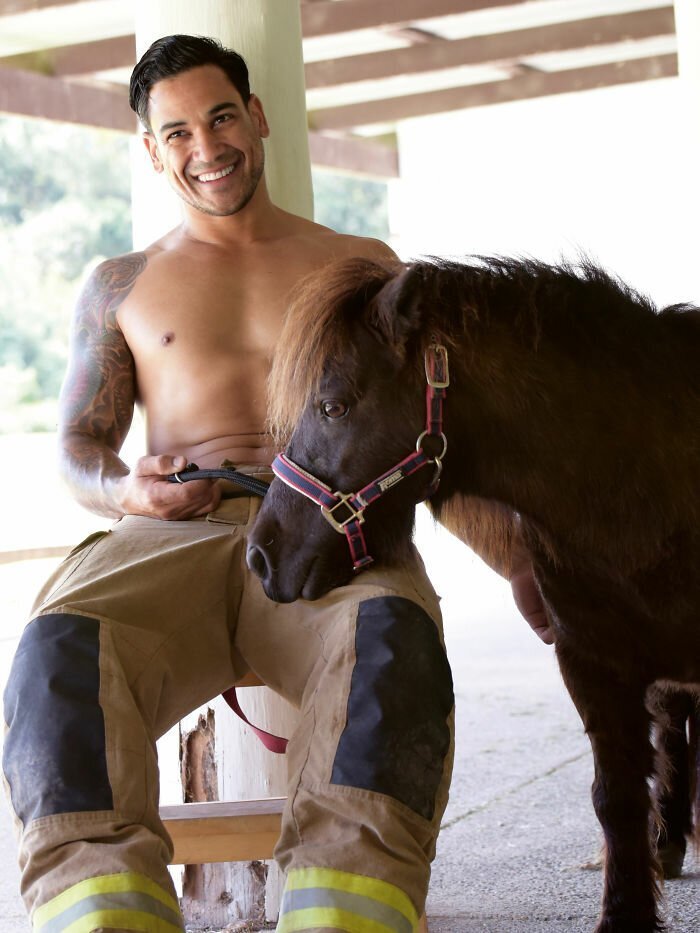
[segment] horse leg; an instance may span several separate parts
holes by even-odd
[[[658,699],[660,719],[656,732],[656,747],[662,763],[662,773],[655,778],[654,791],[660,824],[658,829],[657,854],[665,878],[675,878],[681,875],[686,849],[686,837],[690,837],[692,830],[691,801],[691,769],[695,769],[695,762],[691,760],[686,728],[693,714],[694,698],[687,692],[663,692]]]
[[[557,649],[562,675],[582,719],[592,746],[595,770],[592,792],[593,805],[604,834],[605,844],[603,904],[596,933],[656,933],[663,930],[657,911],[656,863],[652,852],[649,829],[651,807],[648,780],[652,773],[654,756],[649,734],[651,718],[645,706],[645,686],[620,683],[615,672],[568,652],[559,644]]]

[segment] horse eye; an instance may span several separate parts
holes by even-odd
[[[344,401],[337,399],[324,399],[321,403],[320,407],[323,415],[328,418],[336,420],[345,416],[349,412],[349,407]]]

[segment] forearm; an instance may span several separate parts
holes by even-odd
[[[77,432],[66,432],[60,436],[59,467],[62,478],[74,498],[84,507],[97,514],[111,518],[119,518],[126,514],[126,510],[122,494],[124,484],[119,482],[130,473],[129,468],[110,447],[96,438]]]

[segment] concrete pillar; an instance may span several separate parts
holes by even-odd
[[[267,186],[274,204],[311,219],[313,204],[306,118],[299,4],[290,0],[197,0],[141,0],[135,6],[135,31],[138,57],[156,38],[175,33],[213,36],[242,54],[249,66],[252,91],[261,99],[272,132],[265,142]],[[223,866],[199,866],[185,878],[185,909],[198,924],[223,926],[237,919],[276,920],[282,881],[276,866],[230,864]],[[220,799],[242,799],[286,795],[286,760],[265,750],[221,700],[212,703],[215,713],[216,782]],[[154,175],[140,141],[134,152],[134,241],[139,249],[180,223],[179,201],[163,184],[163,178]],[[293,709],[265,688],[245,688],[240,699],[251,721],[279,735],[290,736],[298,717]],[[198,716],[196,712],[185,726],[195,729]]]

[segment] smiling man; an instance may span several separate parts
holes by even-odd
[[[378,241],[342,235],[278,208],[270,199],[265,183],[263,138],[270,134],[262,104],[249,90],[247,69],[240,56],[208,39],[175,35],[156,41],[133,70],[131,96],[154,168],[165,175],[185,206],[183,223],[143,251],[103,262],[89,279],[76,306],[69,366],[62,392],[60,422],[63,474],[78,501],[98,513],[118,519],[110,531],[92,536],[75,549],[42,590],[18,649],[5,696],[4,770],[21,831],[22,891],[37,933],[124,931],[171,933],[184,929],[167,866],[173,850],[158,814],[156,739],[183,716],[251,671],[302,710],[301,726],[289,742],[289,795],[276,856],[288,873],[279,931],[370,930],[411,933],[418,928],[451,770],[453,693],[436,597],[415,553],[400,567],[373,569],[317,601],[278,605],[268,600],[245,564],[245,537],[259,505],[244,490],[208,480],[173,485],[165,478],[192,460],[205,468],[229,459],[248,472],[266,475],[273,453],[266,431],[266,378],[290,291],[300,279],[336,259],[359,256],[394,264],[392,251]],[[137,403],[145,415],[148,453],[130,469],[118,456]]]

